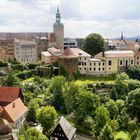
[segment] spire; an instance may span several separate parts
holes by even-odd
[[[121,33],[121,40],[124,40],[123,31]]]
[[[61,19],[60,12],[59,11],[59,7],[57,7],[56,19],[56,23],[60,23]]]

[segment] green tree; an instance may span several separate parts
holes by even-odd
[[[132,91],[131,90],[128,94],[128,102],[127,100],[128,104],[127,102],[128,107],[127,110],[130,115],[130,116],[135,117],[137,118],[139,123],[140,123],[140,88],[137,89]]]
[[[118,108],[115,101],[113,100],[109,100],[106,104],[106,106],[110,114],[111,119],[113,119],[117,118],[118,112]]]
[[[107,122],[104,127],[102,129],[99,136],[99,140],[113,140],[113,132],[111,127]]]
[[[46,133],[47,132],[48,134],[49,131],[54,125],[57,115],[57,113],[54,107],[48,106],[44,107],[42,107],[39,111],[38,116],[38,120],[43,128],[44,132]]]
[[[49,88],[48,93],[50,94],[52,105],[55,106],[56,109],[61,111],[65,112],[66,107],[65,109],[64,94],[64,86],[65,80],[63,76],[55,76],[57,77],[52,78],[51,83],[51,85],[50,83],[48,90]]]
[[[18,85],[18,81],[15,75],[11,72],[7,74],[2,81],[2,85],[5,86],[14,86]]]
[[[28,121],[36,122],[37,118],[37,112],[36,112],[39,107],[38,102],[34,99],[32,99],[29,104],[28,110],[29,108],[26,119]]]
[[[96,131],[97,136],[106,123],[107,122],[111,119],[110,118],[109,112],[106,107],[102,106],[101,106],[97,107],[97,108],[95,112],[95,117],[96,129],[95,127]]]
[[[86,116],[90,116],[93,117],[95,116],[95,112],[96,108],[100,105],[100,101],[99,103],[100,99],[99,96],[89,91],[81,91],[77,97],[77,105],[78,105],[75,112],[76,118],[78,122],[78,124],[84,123],[83,122],[83,121]]]
[[[21,136],[20,134],[20,139],[25,138],[23,139],[33,140],[37,140],[35,139],[40,140],[48,140],[48,138],[39,131],[34,128],[30,128],[28,129],[23,133],[22,134]]]
[[[103,51],[104,49],[103,50],[104,40],[101,35],[96,33],[91,33],[93,34],[89,34],[85,39],[84,42],[84,46],[83,47],[84,51],[85,51],[90,54],[93,55],[94,55],[98,53]]]
[[[65,94],[64,96],[66,107],[66,109],[69,114],[73,112],[75,111],[73,110],[75,110],[77,106],[77,102],[76,97],[79,93],[79,87],[78,86],[73,83],[75,82],[71,82],[67,83],[67,85],[65,87],[65,92],[64,90]]]

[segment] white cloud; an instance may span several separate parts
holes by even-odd
[[[60,6],[60,10],[62,14],[62,21],[65,26],[65,35],[72,37],[84,37],[90,33],[97,32],[101,34],[105,37],[112,37],[120,35],[120,31],[121,33],[122,29],[127,36],[138,35],[140,32],[140,9],[139,0],[83,0],[0,0],[0,31],[2,32],[6,31],[10,32],[15,31],[53,31],[52,26],[55,21],[55,16],[57,4]]]

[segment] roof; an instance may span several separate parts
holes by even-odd
[[[69,58],[80,57],[78,56],[83,57],[88,57],[92,56],[90,55],[84,51],[78,48],[67,48],[67,50],[66,48],[60,57],[63,58]]]
[[[0,102],[11,102],[18,98],[20,95],[20,88],[16,87],[0,87]]]
[[[62,115],[58,123],[60,125],[68,139],[69,140],[71,140],[73,137],[76,131],[76,128],[74,128]]]
[[[47,51],[43,52],[41,52],[42,55],[47,56],[53,56]]]
[[[105,51],[105,57],[108,57],[113,58],[111,57],[116,58],[123,58],[130,57],[134,57],[134,52],[130,50],[126,50],[128,51]]]
[[[49,53],[50,53],[56,56],[60,56],[62,52],[63,51],[55,47],[52,47],[48,49]]]
[[[15,100],[9,104],[5,107],[3,108],[9,116],[11,118],[12,122],[14,122],[22,115],[26,112],[27,112],[28,109],[27,108],[23,103],[20,98],[19,98]]]
[[[123,51],[105,51],[104,53],[104,57],[107,58],[126,58],[131,57],[129,58],[134,57],[134,52],[130,50],[125,50]],[[103,57],[103,52],[101,52],[97,54],[96,53],[95,58],[97,58]]]

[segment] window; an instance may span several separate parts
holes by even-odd
[[[133,65],[133,60],[131,60],[131,65]]]
[[[104,71],[104,68],[101,69]]]
[[[109,69],[110,70],[111,70],[110,66]]]
[[[101,69],[102,68],[99,68],[99,72]]]
[[[96,66],[96,63],[94,63],[94,66]]]
[[[103,65],[104,67],[104,63],[103,61]]]
[[[108,62],[108,65],[112,65],[112,61],[110,59]]]
[[[128,64],[128,60],[126,60],[126,67]]]
[[[94,68],[94,71],[96,71],[96,68]]]
[[[137,62],[137,65],[139,65],[139,62]]]
[[[93,63],[90,63],[90,67],[92,64]]]
[[[85,59],[86,61],[86,58]]]
[[[101,65],[100,61],[99,63],[99,67]]]
[[[83,69],[86,70],[86,68]]]
[[[86,61],[85,64],[86,66]]]
[[[92,69],[93,68],[90,68],[90,72]]]
[[[139,56],[137,56],[137,59],[139,59]]]
[[[120,65],[122,65],[122,60],[120,60]]]

